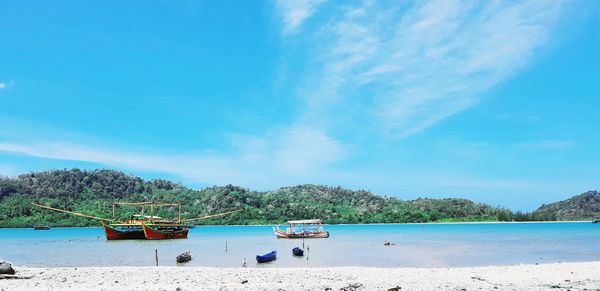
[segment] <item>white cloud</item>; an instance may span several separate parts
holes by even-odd
[[[277,0],[276,5],[281,16],[284,24],[283,29],[283,33],[287,34],[291,33],[299,28],[305,20],[309,18],[324,1],[325,0]]]
[[[277,150],[275,155],[282,168],[291,172],[298,173],[302,173],[308,171],[316,165],[325,164],[330,164],[341,160],[345,156],[346,151],[341,144],[327,135],[323,131],[307,127],[294,127],[283,134],[281,141],[281,145]]]
[[[307,126],[297,125],[291,127],[273,130],[261,137],[239,136],[231,136],[232,143],[237,149],[239,156],[231,158],[247,164],[250,172],[262,167],[268,168],[280,177],[300,181],[304,178],[310,179],[316,177],[331,165],[343,160],[346,156],[348,149],[341,143],[330,136],[322,130]]]
[[[534,1],[519,2],[417,1],[414,6],[406,9],[391,9],[370,3],[362,3],[357,7],[343,9],[342,17],[333,17],[327,21],[327,27],[315,34],[316,49],[311,64],[312,70],[299,93],[309,105],[308,116],[331,116],[339,112],[334,118],[356,118],[339,109],[355,103],[364,109],[355,114],[368,115],[373,128],[380,128],[383,132],[399,138],[420,132],[446,118],[464,110],[476,104],[484,92],[509,78],[529,63],[539,48],[545,44],[558,20],[563,4],[559,1]]]
[[[500,196],[483,198],[473,193],[514,193],[511,195],[524,195],[533,191],[563,195],[574,189],[593,187],[593,183],[584,180],[560,179],[544,179],[537,181],[528,179],[487,177],[456,173],[438,172],[418,167],[404,170],[398,169],[358,169],[342,170],[329,167],[345,158],[348,149],[338,142],[321,131],[311,127],[299,126],[273,131],[260,138],[240,136],[234,136],[230,139],[237,152],[229,155],[224,155],[207,152],[191,154],[173,154],[143,153],[132,150],[117,150],[87,143],[27,142],[0,142],[0,152],[10,152],[40,158],[89,162],[137,172],[159,172],[176,176],[187,182],[222,185],[231,183],[248,187],[258,190],[269,190],[286,185],[309,183],[319,183],[344,186],[355,189],[369,189],[379,194],[401,195],[402,199],[411,199],[419,197],[448,197],[457,196],[509,206],[513,198],[504,194]],[[20,173],[13,166],[0,164],[0,175],[14,176]],[[527,207],[532,208],[545,201],[546,197],[532,198]]]
[[[327,167],[343,158],[346,152],[342,145],[320,130],[307,127],[291,127],[272,132],[263,137],[257,138],[238,136],[232,138],[232,143],[236,149],[234,153],[226,155],[212,152],[170,155],[111,149],[83,144],[56,142],[0,142],[0,151],[12,152],[30,156],[49,159],[91,162],[130,170],[160,172],[175,175],[190,181],[211,184],[227,184],[231,183],[261,187],[273,187],[293,181],[300,183],[317,179]]]
[[[0,90],[5,89],[7,88],[7,84],[3,82],[0,82]]]

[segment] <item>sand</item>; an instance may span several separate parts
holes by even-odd
[[[36,268],[16,267],[18,276],[34,276],[30,279],[0,279],[0,290],[112,290],[293,290],[388,290],[394,287],[402,287],[397,290],[600,290],[600,261],[592,262],[482,267],[448,268],[374,268],[352,267],[318,268],[221,268],[199,267],[94,267],[68,268]]]

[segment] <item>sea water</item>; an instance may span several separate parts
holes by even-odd
[[[29,229],[0,229],[0,261],[5,260],[19,266],[42,267],[113,266],[151,266],[156,264],[155,251],[158,255],[158,264],[162,266],[193,266],[240,267],[245,260],[248,267],[320,267],[343,266],[394,267],[436,267],[504,265],[600,260],[600,224],[567,222],[560,223],[400,224],[356,225],[324,225],[331,235],[328,239],[276,239],[271,226],[201,226],[191,229],[188,239],[151,241],[147,240],[106,241],[102,228],[53,228],[45,231]],[[266,264],[256,264],[255,255],[277,250],[277,260]],[[174,257],[186,251],[191,251],[194,259],[184,264],[177,264]],[[305,257],[293,257],[291,251],[297,245],[305,250]],[[389,246],[384,245],[385,240],[394,244]]]

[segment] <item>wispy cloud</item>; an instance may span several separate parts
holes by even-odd
[[[101,147],[84,143],[42,141],[0,142],[0,151],[16,153],[39,158],[88,162],[139,171],[160,172],[179,176],[189,181],[208,184],[226,184],[231,183],[261,187],[272,187],[296,180],[298,183],[315,179],[330,165],[342,159],[346,151],[341,144],[320,130],[307,127],[292,127],[274,131],[262,137],[233,136],[230,142],[235,149],[233,153],[222,153],[207,151],[200,153],[176,154],[163,154]]]
[[[293,32],[299,28],[306,19],[308,19],[325,0],[297,0],[291,1],[281,0],[277,0],[276,5],[278,9],[278,13],[281,15],[282,19],[284,25],[282,30],[284,34],[288,34]]]
[[[346,149],[337,141],[330,137],[324,132],[320,130],[308,127],[294,127],[286,132],[282,138],[281,145],[276,152],[276,160],[280,161],[281,167],[286,170],[296,173],[303,173],[310,170],[315,163],[320,164],[330,164],[342,160],[346,154]]]
[[[315,34],[313,41],[319,44],[311,64],[312,70],[300,94],[309,105],[307,114],[317,116],[331,116],[339,112],[344,112],[339,118],[356,118],[340,108],[352,104],[363,109],[356,113],[370,117],[371,128],[379,128],[384,133],[398,137],[402,137],[420,132],[446,118],[473,106],[485,91],[508,79],[531,61],[539,48],[545,44],[558,20],[564,5],[561,1],[483,2],[453,1],[418,1],[411,7],[392,9],[368,2],[362,2],[355,7],[344,7],[340,16],[335,16],[328,20],[325,28]]]
[[[171,155],[154,153],[143,153],[131,150],[118,150],[82,144],[49,142],[12,143],[0,142],[0,151],[16,153],[39,158],[88,162],[135,171],[160,172],[180,177],[188,182],[223,185],[231,183],[265,190],[287,185],[306,183],[323,183],[338,184],[356,188],[371,189],[382,194],[404,194],[406,198],[415,198],[419,195],[430,193],[455,193],[457,189],[532,189],[542,184],[536,182],[505,179],[496,179],[449,173],[425,172],[421,169],[401,170],[397,169],[381,172],[366,172],[362,169],[336,170],[327,167],[344,158],[346,150],[343,146],[321,132],[310,128],[291,128],[263,138],[237,137],[232,139],[234,146],[238,147],[238,153],[231,155],[223,155],[213,152]],[[0,175],[16,175],[17,171],[12,167],[0,165]],[[408,182],[398,185],[398,178]]]
[[[348,148],[320,130],[305,126],[276,129],[261,137],[241,136],[230,136],[229,141],[235,151],[228,153],[208,151],[183,154],[169,154],[128,149],[117,146],[104,146],[104,142],[94,139],[94,143],[82,141],[78,142],[58,142],[38,137],[26,141],[21,136],[20,141],[0,142],[0,151],[46,159],[87,162],[138,173],[147,172],[168,174],[180,178],[187,183],[193,182],[210,185],[236,184],[259,190],[268,190],[287,185],[310,183],[321,183],[359,189],[369,189],[379,194],[398,195],[405,199],[421,197],[459,196],[487,202],[507,205],[507,200],[498,199],[511,193],[521,195],[534,191],[548,193],[566,193],[583,185],[585,181],[564,180],[539,181],[515,177],[504,178],[444,172],[416,167],[410,169],[394,168],[378,169],[368,168],[340,169],[335,166],[348,155]],[[0,175],[13,176],[22,173],[10,165],[0,164]],[[525,206],[532,208],[545,201],[546,197],[538,197]],[[476,195],[476,193],[504,193],[494,199]],[[82,136],[69,134],[64,134],[54,131],[55,140],[66,140],[65,136]]]
[[[2,82],[0,82],[0,90],[5,89],[8,87],[6,83]]]

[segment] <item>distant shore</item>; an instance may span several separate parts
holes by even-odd
[[[481,221],[471,222],[467,221],[463,222],[433,222],[411,223],[362,223],[348,224],[344,223],[338,224],[324,224],[325,226],[332,225],[429,225],[452,224],[514,224],[537,223],[591,223],[595,220],[580,220],[576,221]],[[242,225],[191,225],[197,227],[212,227],[235,226],[255,226],[257,227],[264,226],[285,225],[285,223],[281,224],[264,224]],[[51,228],[95,228],[102,227],[99,225],[97,226],[51,226]],[[0,229],[31,229],[34,227],[0,227]]]
[[[591,223],[595,220],[578,220],[574,221],[466,221],[460,222],[462,221],[452,222],[432,222],[410,223],[373,223],[363,224],[359,223],[355,224],[323,224],[326,225],[399,225],[403,224],[410,225],[416,225],[431,224],[435,225],[440,224],[510,224],[533,223]],[[202,226],[201,224],[197,226]]]
[[[17,268],[17,275],[31,279],[0,279],[0,290],[204,290],[391,290],[553,290],[560,289],[583,290],[597,290],[600,286],[600,261],[594,262],[564,263],[486,267],[442,268],[374,268],[352,267],[318,268],[221,268],[199,267],[109,267],[57,268]],[[398,287],[402,289],[390,289]]]

